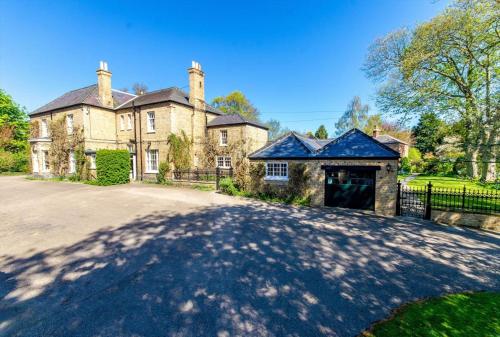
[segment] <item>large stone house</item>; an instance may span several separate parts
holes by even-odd
[[[131,172],[131,179],[152,178],[158,171],[160,162],[166,160],[169,149],[167,139],[170,134],[180,134],[184,132],[192,142],[192,168],[207,168],[205,163],[210,162],[221,167],[232,167],[232,153],[223,150],[233,144],[232,150],[244,154],[253,152],[266,144],[268,139],[267,128],[259,123],[249,121],[238,115],[225,115],[205,102],[205,75],[199,63],[193,61],[192,67],[188,69],[189,79],[189,94],[175,87],[158,90],[138,96],[111,88],[111,73],[106,62],[101,62],[97,74],[97,84],[70,91],[30,113],[30,120],[36,129],[30,140],[32,155],[32,170],[35,175],[51,176],[53,172],[50,156],[51,141],[50,122],[61,118],[65,119],[68,134],[72,134],[74,128],[79,127],[83,132],[84,149],[90,163],[91,173],[95,175],[95,161],[96,151],[100,149],[126,149],[130,152]],[[67,174],[75,172],[74,151],[68,157]],[[205,149],[210,139],[216,142],[216,151],[207,153]],[[207,161],[206,155],[215,156]]]
[[[378,213],[389,215],[394,215],[396,211],[397,191],[397,170],[400,153],[357,129],[352,129],[336,139],[314,139],[292,132],[282,137],[253,153],[249,157],[252,162],[262,162],[265,166],[265,175],[263,179],[265,184],[271,184],[275,187],[286,187],[289,182],[289,165],[298,163],[305,164],[310,177],[307,182],[306,190],[311,197],[311,204],[315,206],[326,206],[373,210]]]

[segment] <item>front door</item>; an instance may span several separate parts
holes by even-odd
[[[325,206],[340,207],[358,209],[374,210],[375,198],[375,170],[371,169],[364,169],[359,167],[347,168],[337,168],[333,167],[325,170]]]

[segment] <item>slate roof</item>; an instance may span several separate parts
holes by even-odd
[[[400,157],[399,153],[357,129],[352,129],[336,139],[323,140],[311,139],[294,132],[289,133],[268,145],[250,155],[249,158],[254,160],[261,159],[269,160],[276,159],[346,159],[350,158],[355,159],[396,159]]]
[[[113,109],[119,109],[132,107],[133,105],[138,106],[163,102],[168,101],[176,102],[188,106],[193,106],[189,101],[189,95],[175,86],[170,88],[163,89],[147,93],[139,96],[113,89],[112,93],[114,104]],[[101,107],[105,107],[101,102],[98,93],[97,83],[90,86],[78,89],[68,92],[45,105],[33,111],[28,115],[32,115],[53,110],[81,104],[86,104]],[[206,111],[215,114],[221,115],[223,113],[206,103]]]
[[[268,130],[268,127],[258,122],[252,121],[249,120],[245,118],[238,114],[222,114],[211,121],[207,123],[207,127],[216,127],[223,126],[247,124],[251,125]]]
[[[97,84],[93,85],[71,91],[68,92],[45,105],[28,114],[31,115],[72,106],[80,104],[86,104],[101,107],[105,107],[102,103],[99,97],[98,92]],[[136,96],[132,94],[112,89],[112,93],[114,104],[114,108],[130,100]]]
[[[386,144],[392,144],[396,143],[405,144],[407,145],[408,143],[406,142],[391,136],[386,134],[376,137],[376,139],[380,142]]]
[[[178,103],[189,106],[193,106],[189,101],[189,95],[180,89],[175,87],[170,87],[172,88],[168,88],[146,93],[146,94],[141,95],[121,106],[118,108],[128,108],[134,105],[139,106],[169,101]]]

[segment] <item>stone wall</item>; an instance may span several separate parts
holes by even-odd
[[[464,226],[476,228],[487,229],[495,231],[500,232],[500,216],[492,215],[479,214],[467,213],[444,211],[432,210],[431,217],[434,221],[443,224]]]
[[[311,196],[311,205],[316,206],[324,206],[325,188],[325,171],[321,169],[321,165],[344,166],[379,166],[382,168],[376,171],[375,202],[375,212],[379,214],[390,215],[395,215],[396,210],[397,192],[397,166],[398,160],[367,160],[362,159],[358,160],[273,160],[273,162],[303,163],[307,165],[309,175],[310,175],[308,192]],[[386,167],[389,163],[393,168],[391,172],[388,172]],[[280,184],[276,182],[267,182],[265,183]]]

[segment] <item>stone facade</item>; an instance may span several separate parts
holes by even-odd
[[[128,149],[131,154],[131,165],[136,178],[155,178],[156,170],[147,170],[147,152],[151,150],[157,150],[158,163],[166,161],[169,147],[167,143],[168,136],[173,133],[179,135],[183,132],[192,140],[192,167],[204,168],[203,163],[204,150],[209,134],[207,123],[220,115],[206,106],[204,92],[204,74],[199,64],[195,62],[189,70],[190,90],[189,99],[183,104],[170,100],[162,100],[155,102],[124,107],[118,106],[113,108],[112,102],[111,75],[106,63],[101,62],[100,67],[97,71],[97,90],[98,100],[103,106],[96,106],[92,104],[74,104],[73,106],[36,113],[30,115],[31,121],[38,123],[41,130],[43,119],[50,125],[50,121],[73,115],[73,126],[83,128],[84,147],[90,159],[98,149]],[[239,125],[230,125],[226,127],[230,132],[230,142],[234,143],[245,138],[245,147],[241,150],[245,153],[249,153],[264,145],[267,141],[267,130],[244,124]],[[50,132],[46,135],[31,139],[33,170],[33,174],[51,175],[51,169],[46,167],[45,163],[46,151],[50,151]],[[148,113],[154,113],[154,130],[148,129]],[[95,176],[95,171],[90,171]]]
[[[321,165],[342,166],[379,166],[381,169],[376,171],[375,192],[375,212],[379,214],[388,215],[395,215],[396,211],[397,193],[397,168],[398,160],[366,160],[362,159],[356,160],[271,160],[274,162],[303,163],[307,166],[307,171],[310,177],[308,184],[308,192],[311,197],[311,205],[316,206],[325,206],[325,170],[321,169]],[[277,185],[282,184],[287,184],[287,182],[277,181],[266,181],[266,183]],[[393,168],[390,172],[386,169],[388,164]],[[266,163],[263,161],[252,161],[255,162],[261,162]]]

